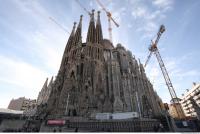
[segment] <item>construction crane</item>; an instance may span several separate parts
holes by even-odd
[[[81,3],[77,0],[75,0],[79,5],[82,9],[83,8],[84,11],[88,13],[89,16],[91,16],[91,14]]]
[[[67,30],[60,24],[54,19],[51,17],[48,18],[55,23],[57,25],[63,30],[69,34],[70,34],[68,30]]]
[[[151,44],[149,48],[150,53],[149,54],[145,63],[144,67],[146,67],[153,53],[156,57],[160,67],[165,80],[167,86],[172,99],[172,102],[176,110],[177,114],[179,118],[183,118],[181,117],[185,115],[184,114],[178,98],[175,91],[169,76],[163,61],[157,47],[158,42],[162,34],[165,30],[165,26],[163,25],[161,25],[159,30],[157,34],[157,37],[155,41],[151,41]]]
[[[36,9],[35,8],[33,5],[31,8],[33,12],[34,12],[38,15],[39,15],[43,18],[47,18],[51,21],[53,22],[61,28],[61,29],[69,34],[71,33],[60,24],[52,17],[50,16],[45,16],[47,15],[43,13]]]
[[[111,44],[112,42],[112,29],[111,20],[115,25],[117,27],[119,27],[119,25],[112,17],[112,16],[111,12],[108,11],[100,1],[101,0],[96,0],[97,2],[100,6],[105,12],[108,18],[108,25],[109,37]]]

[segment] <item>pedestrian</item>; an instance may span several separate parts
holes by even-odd
[[[159,128],[159,124],[156,124],[154,127],[154,131],[157,132],[158,132],[160,127]]]
[[[75,130],[75,132],[78,132],[78,126]]]
[[[159,127],[160,126],[156,124],[156,126],[155,124],[153,130],[154,128],[154,132],[158,132]]]
[[[159,132],[164,132],[164,128],[161,122],[159,125]]]
[[[63,129],[59,128],[59,132],[62,132],[62,130]]]

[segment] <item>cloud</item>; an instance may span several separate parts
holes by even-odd
[[[55,73],[56,70],[58,70],[61,60],[64,49],[64,48],[61,49],[65,44],[66,43],[63,36],[59,33],[55,34],[56,32],[55,30],[53,35],[53,37],[50,35],[48,35],[48,31],[39,31],[41,32],[36,32],[31,34],[31,33],[29,34],[31,37],[34,44],[37,44],[34,46],[35,52],[35,54],[38,54],[40,58],[40,60],[44,62],[45,63],[44,65],[48,67],[51,71]],[[56,37],[59,36],[60,34],[60,37]]]
[[[137,7],[133,12],[132,10],[132,15],[135,19],[139,18],[144,17],[147,15],[147,10],[143,7]]]
[[[167,9],[173,9],[173,2],[170,0],[155,0],[151,2],[153,3],[147,4],[143,1],[133,0],[135,1],[129,1],[132,7],[131,10],[131,14],[135,22],[136,28],[136,32],[137,30],[139,34],[142,34],[141,39],[152,38],[153,34],[154,36],[156,32],[157,31],[161,21],[165,18],[166,18],[166,12],[170,10]]]
[[[191,53],[189,53],[181,57],[176,58],[172,57],[162,57],[172,83],[178,97],[180,97],[186,88],[190,88],[191,83],[196,80],[199,80],[200,76],[200,74],[198,70],[189,68],[184,68],[183,65],[188,65],[191,58],[192,57],[193,57]],[[145,70],[146,70],[147,75],[150,79],[150,80],[153,84],[154,88],[158,93],[160,95],[164,102],[169,102],[169,98],[171,98],[166,84],[161,70],[156,58],[154,55],[152,55],[151,60],[148,64]],[[183,81],[188,81],[184,83],[183,82]],[[184,89],[182,88],[185,87]]]
[[[154,5],[158,7],[159,8],[163,9],[165,11],[171,9],[173,4],[173,0],[153,0],[152,4],[153,2],[153,6]]]
[[[29,16],[32,16],[34,18],[31,18],[31,22],[27,22],[27,25],[31,24],[32,25],[36,27],[35,29],[19,29],[16,27],[14,27],[10,23],[9,27],[13,27],[12,29],[14,31],[19,35],[22,39],[27,41],[27,44],[22,44],[28,49],[25,51],[30,51],[30,54],[32,54],[39,60],[41,64],[43,64],[44,68],[48,69],[51,73],[56,73],[59,67],[66,42],[67,36],[66,38],[66,34],[68,37],[70,35],[58,27],[58,25],[57,25],[48,18],[51,14],[45,10],[46,9],[37,2],[39,1],[29,1],[15,0],[15,4],[19,9],[20,10],[24,12],[24,20],[29,19]]]
[[[90,7],[94,7],[94,5],[93,1],[90,1],[89,4]]]
[[[7,57],[1,56],[0,57],[0,65],[1,63],[0,70],[0,75],[1,95],[1,99],[3,99],[3,101],[1,101],[0,107],[7,107],[9,102],[12,99],[10,98],[16,97],[16,98],[24,96],[34,99],[36,99],[38,94],[41,89],[46,77],[50,77],[52,75],[47,72],[37,67],[35,67],[32,65],[22,61],[18,59],[12,59]]]
[[[1,54],[0,57],[0,84],[2,88],[4,84],[13,94],[8,93],[5,88],[1,93],[1,97],[6,96],[7,98],[5,102],[1,101],[0,107],[6,107],[13,96],[14,97],[21,97],[18,92],[23,92],[21,95],[35,99],[41,89],[44,82],[46,78],[56,74],[59,68],[66,41],[68,35],[64,32],[56,25],[48,19],[49,13],[36,1],[27,1],[16,0],[12,1],[16,8],[15,12],[19,14],[22,12],[23,18],[23,25],[35,27],[30,29],[29,27],[25,28],[18,27],[16,23],[21,23],[22,20],[17,20],[14,22],[9,22],[9,18],[5,18],[5,22],[7,22],[4,26],[10,30],[15,34],[18,42],[15,42],[15,38],[7,38],[16,44],[10,47],[17,47],[17,49],[23,49],[23,50],[27,56],[21,56],[17,51],[12,55],[5,56]],[[6,17],[13,17],[9,13]],[[27,57],[31,57],[31,59],[27,59]],[[14,91],[15,90],[17,91],[15,94]]]
[[[125,7],[123,7],[119,8],[116,12],[116,9],[113,13],[112,11],[112,16],[115,21],[119,24],[121,24],[123,14],[124,15],[125,15],[126,9]],[[114,23],[113,24],[114,26]]]
[[[1,64],[2,64],[0,76],[0,83],[8,83],[17,86],[17,90],[30,91],[37,88],[36,95],[41,88],[46,77],[49,77],[56,74],[58,70],[68,35],[53,22],[49,21],[49,16],[52,16],[38,1],[34,0],[12,0],[21,14],[16,14],[18,19],[21,15],[23,19],[19,19],[17,23],[22,23],[23,27],[18,27],[13,25],[14,21],[9,24],[6,20],[5,23],[9,28],[13,30],[17,38],[22,38],[25,43],[22,42],[23,45],[16,46],[19,47],[24,48],[23,50],[28,52],[26,54],[32,55],[32,59],[19,59],[27,57],[21,57],[17,59],[10,57],[1,56]],[[166,16],[169,9],[173,9],[174,3],[172,0],[154,0],[150,1],[138,0],[127,0],[129,3],[123,3],[118,0],[119,4],[110,0],[104,3],[103,3],[113,14],[114,19],[119,23],[120,27],[115,29],[113,24],[113,34],[114,44],[116,44],[118,39],[124,46],[129,47],[137,44],[139,48],[144,48],[139,42],[138,44],[139,37],[144,45],[144,39],[149,38],[151,39],[156,33],[160,24]],[[166,65],[175,87],[179,87],[182,81],[188,77],[199,77],[199,74],[197,70],[179,69],[182,64],[173,58],[168,58],[164,59],[165,65]],[[166,101],[168,91],[158,63],[154,57],[150,60],[155,59],[155,61],[149,63],[146,71],[150,78],[154,78],[154,87]],[[104,12],[102,10],[102,24],[104,35],[108,34],[107,18]],[[142,57],[146,58],[146,54],[139,52],[135,49],[131,49],[137,52],[136,57]],[[66,18],[70,20],[70,24],[73,22],[72,17],[74,14],[68,10],[69,14]],[[97,6],[101,9],[95,1],[88,3],[88,6]],[[85,40],[85,36],[88,28],[83,29],[83,40]],[[73,27],[64,21],[61,23],[64,27],[68,26]],[[179,57],[179,60],[184,59],[180,62],[185,62],[187,57]],[[29,29],[29,26],[34,27],[33,29]],[[78,12],[75,7],[76,14]],[[18,75],[20,79],[16,79]],[[59,18],[59,15],[54,18]],[[84,11],[80,8],[82,13]],[[27,22],[28,19],[31,22]],[[70,31],[68,27],[66,28]],[[8,38],[9,42],[10,38]],[[2,71],[7,70],[9,71]]]
[[[31,90],[32,89],[40,89],[39,85],[40,85],[40,87],[44,80],[49,74],[42,70],[38,68],[17,59],[12,59],[2,56],[0,56],[0,65],[1,63],[0,70],[0,76],[1,74],[0,81],[2,82],[12,84],[23,87],[27,87],[26,88]]]

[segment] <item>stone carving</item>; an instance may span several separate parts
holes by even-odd
[[[103,39],[103,35],[100,22],[100,15],[98,12],[97,23],[95,27],[94,14],[93,11],[91,18],[87,35],[87,39],[85,43],[81,42],[82,37],[81,32],[82,26],[82,15],[76,31],[74,26],[65,49],[59,70],[54,82],[50,96],[47,102],[46,111],[51,115],[83,116],[88,117],[98,112],[131,112],[129,111],[144,112],[139,115],[151,117],[149,115],[161,115],[161,110],[156,101],[156,97],[153,87],[146,76],[145,71],[142,64],[135,59],[131,52],[127,50],[119,43],[116,48],[109,40]]]

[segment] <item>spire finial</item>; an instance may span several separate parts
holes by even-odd
[[[92,14],[94,14],[95,10],[96,9],[92,9]]]
[[[83,15],[80,15],[80,19],[82,22]]]
[[[100,15],[100,11],[96,12],[98,13],[97,16],[96,28],[95,37],[95,41],[96,43],[100,43],[103,39],[102,28],[101,29]]]
[[[83,15],[80,15],[80,21],[78,27],[81,27],[82,23]]]
[[[76,24],[78,23],[74,22],[74,25],[72,31],[71,36],[74,35],[74,34],[76,28]]]
[[[74,22],[74,26],[72,27],[76,27],[76,24],[78,23]]]
[[[46,78],[46,80],[43,86],[43,88],[47,87],[48,82],[48,78]]]
[[[94,43],[95,39],[95,27],[94,14],[95,10],[93,8],[91,13],[89,25],[87,36],[87,37],[86,41],[89,42]]]
[[[100,20],[100,13],[102,12],[98,11],[97,14],[99,15],[97,15],[99,22]]]
[[[78,23],[74,22],[73,31],[72,29],[72,34],[74,34],[76,28],[76,24]]]
[[[82,34],[81,36],[82,28],[82,19],[83,15],[80,15],[80,20],[78,25],[76,31],[74,39],[74,43],[73,43],[75,46],[80,44],[81,42],[82,44],[82,38],[81,40],[82,36],[81,38]]]
[[[141,64],[140,59],[138,57],[139,64]]]
[[[93,9],[92,8],[91,20],[92,21],[94,21],[94,14],[95,10]]]
[[[100,11],[96,12],[98,13],[97,18],[97,23],[100,24]]]

